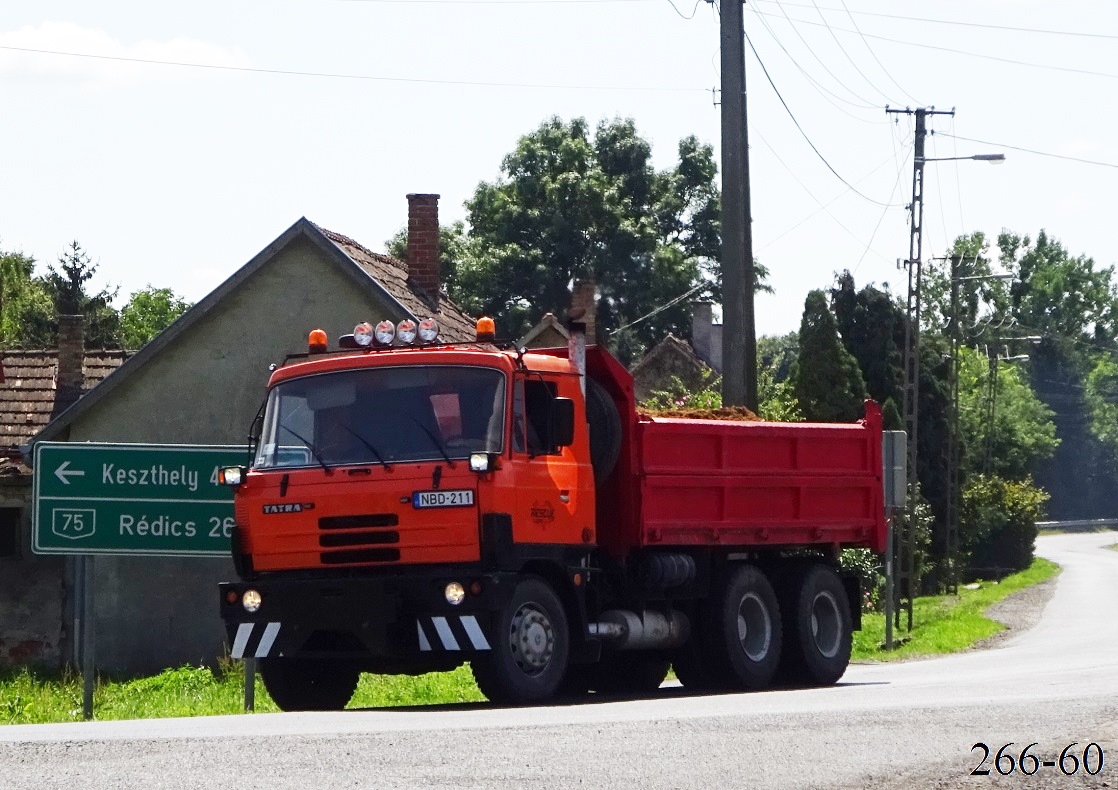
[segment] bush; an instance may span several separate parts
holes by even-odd
[[[1044,506],[1049,498],[1048,493],[1034,485],[1031,480],[1012,481],[993,476],[981,475],[971,478],[962,494],[960,508],[960,538],[961,564],[970,571],[971,577],[993,575],[1000,576],[1011,571],[1022,571],[1033,562],[1037,531],[1036,522],[1043,516]]]
[[[841,552],[840,559],[841,570],[845,573],[855,574],[860,577],[863,596],[862,606],[863,612],[872,612],[881,611],[884,599],[885,581],[881,556],[868,549],[858,548],[856,549],[845,549]]]

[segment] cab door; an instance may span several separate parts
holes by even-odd
[[[583,544],[593,540],[593,478],[588,465],[579,463],[578,458],[589,458],[588,448],[580,446],[588,441],[583,408],[576,408],[575,444],[567,447],[547,446],[550,403],[560,390],[558,381],[538,374],[518,375],[514,382],[511,466],[516,484],[514,496],[513,535],[516,544]]]

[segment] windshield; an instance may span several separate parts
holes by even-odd
[[[284,381],[270,392],[254,465],[258,468],[281,468],[313,465],[378,464],[387,466],[398,462],[463,459],[478,451],[501,453],[505,410],[505,377],[499,370],[440,366],[436,367],[387,367],[329,373]]]

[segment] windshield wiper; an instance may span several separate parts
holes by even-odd
[[[328,475],[334,472],[316,449],[312,443],[295,431],[281,423],[278,427],[286,431],[304,444]]]
[[[443,444],[435,434],[425,425],[413,415],[408,416],[431,440],[445,460],[450,468],[455,468],[455,464]]]
[[[373,445],[363,436],[349,427],[348,425],[342,424],[341,427],[356,438],[374,455],[377,460],[386,470],[390,472],[392,468]]]

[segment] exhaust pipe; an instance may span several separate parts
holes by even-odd
[[[609,610],[602,613],[598,622],[589,624],[589,637],[609,642],[615,650],[638,650],[667,649],[681,646],[690,636],[690,625],[687,616],[678,610],[672,610],[666,614],[658,611],[646,610],[640,614],[627,610]]]

